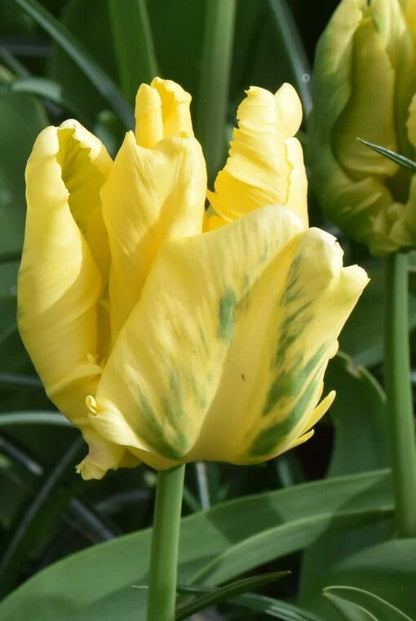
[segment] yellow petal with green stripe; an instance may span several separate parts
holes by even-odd
[[[209,192],[208,197],[216,213],[226,221],[232,220],[260,207],[272,204],[278,204],[294,211],[307,227],[307,210],[306,201],[307,183],[302,151],[300,143],[293,137],[300,125],[302,117],[302,108],[295,90],[289,84],[285,84],[274,94],[264,89],[253,86],[247,91],[247,95],[239,107],[237,112],[238,128],[234,130],[228,159],[224,168],[218,175],[215,184],[215,192]]]
[[[208,233],[165,242],[145,285],[140,299],[119,335],[98,387],[95,400],[90,402],[91,412],[90,420],[99,433],[112,442],[134,448],[144,462],[159,468],[184,460],[197,440],[205,418],[220,384],[228,351],[232,343],[237,306],[242,309],[250,302],[250,290],[273,259],[279,256],[283,262],[296,238],[304,227],[294,214],[278,207],[269,207],[257,211],[231,224]]]
[[[332,237],[314,229],[304,233],[301,221],[287,210],[272,206],[255,212],[232,224],[201,236],[165,243],[143,291],[142,297],[119,337],[99,384],[90,419],[95,428],[110,441],[130,447],[145,462],[157,468],[168,467],[181,461],[210,459],[241,463],[263,461],[287,448],[307,430],[322,389],[322,377],[329,358],[335,351],[336,337],[368,279],[360,268],[342,268],[341,252]]]
[[[329,359],[336,353],[338,335],[368,280],[364,270],[356,266],[342,268],[342,251],[332,236],[318,229],[308,229],[282,254],[274,259],[251,289],[246,304],[236,307],[233,337],[228,351],[220,384],[191,457],[245,464],[264,461],[286,450],[302,436],[326,410],[334,398],[330,394],[323,406],[316,407],[322,391],[323,376]]]
[[[205,163],[199,143],[194,138],[170,138],[162,140],[150,149],[137,146],[133,133],[129,132],[116,158],[110,175],[102,190],[103,212],[111,249],[110,300],[110,310],[113,342],[138,299],[149,272],[164,240],[199,233],[202,229],[206,182],[206,172]]]

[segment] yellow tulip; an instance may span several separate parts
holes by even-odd
[[[136,99],[136,133],[129,132],[113,163],[100,141],[74,121],[45,129],[38,137],[27,166],[27,224],[18,287],[19,325],[22,338],[52,401],[82,431],[90,450],[78,468],[84,478],[101,478],[108,469],[144,462],[160,470],[198,458],[244,464],[262,462],[306,440],[334,397],[332,392],[320,402],[326,365],[337,349],[337,337],[368,279],[358,266],[343,268],[341,250],[332,235],[307,226],[305,170],[300,145],[293,136],[301,121],[301,106],[293,89],[286,84],[274,95],[260,88],[251,88],[239,109],[239,128],[235,130],[229,158],[210,196],[212,206],[205,220],[206,172],[201,147],[193,135],[189,110],[190,96],[174,83],[156,78],[151,85],[141,85]]]
[[[368,245],[374,255],[383,255],[416,245],[416,215],[414,197],[416,190],[416,176],[356,140],[358,136],[415,160],[416,153],[416,0],[341,0],[318,44],[313,75],[314,94],[314,107],[309,121],[311,170],[314,189],[328,217],[355,239]]]

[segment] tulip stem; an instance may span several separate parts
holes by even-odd
[[[397,531],[399,537],[416,537],[416,447],[411,385],[408,327],[408,258],[406,254],[398,253],[389,256],[385,261],[385,293],[386,297],[385,310],[385,379],[387,398],[387,412],[390,429],[393,481],[394,487]]]
[[[225,153],[226,137],[225,128],[233,45],[236,0],[210,0],[206,4],[204,37],[197,110],[196,111],[196,135],[202,145],[207,163],[209,180],[212,180],[222,164],[222,160]]]
[[[174,621],[175,616],[176,585],[179,536],[185,464],[165,471],[160,471],[158,475],[151,546],[147,615],[147,621]]]

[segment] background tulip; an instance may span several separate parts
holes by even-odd
[[[142,85],[137,94],[135,135],[129,131],[113,163],[99,141],[74,121],[46,129],[37,140],[27,168],[28,215],[23,259],[19,279],[19,324],[22,337],[52,400],[82,431],[91,451],[78,468],[84,478],[100,478],[108,469],[144,462],[160,470],[198,458],[244,464],[262,462],[311,437],[311,428],[328,408],[334,396],[331,392],[319,405],[323,376],[328,360],[337,350],[337,336],[366,283],[366,273],[357,266],[342,268],[342,252],[333,237],[318,229],[307,229],[306,181],[300,144],[293,137],[301,121],[301,108],[294,90],[286,84],[275,96],[260,88],[251,88],[239,109],[239,128],[235,130],[229,158],[209,196],[217,223],[212,231],[203,232],[206,173],[201,149],[193,134],[189,111],[190,96],[173,82],[155,79],[150,86]]]
[[[310,157],[314,189],[329,218],[352,237],[367,244],[375,255],[384,255],[416,244],[416,216],[414,208],[415,178],[411,173],[357,141],[359,137],[414,159],[416,142],[415,124],[416,103],[416,2],[412,0],[343,0],[332,17],[318,44],[313,77],[314,106],[310,119]]]

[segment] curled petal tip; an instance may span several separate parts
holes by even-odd
[[[179,137],[194,137],[190,110],[191,96],[181,86],[170,80],[165,80],[155,77],[150,85],[142,84],[139,88],[136,98],[135,114],[136,118],[136,136],[137,144],[144,147],[151,147],[164,138]]]

